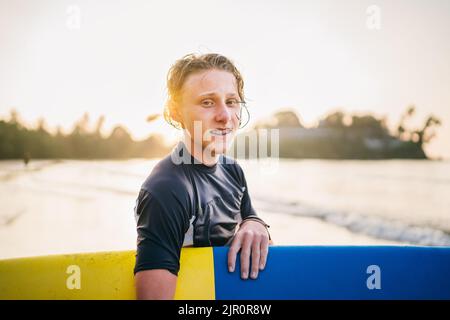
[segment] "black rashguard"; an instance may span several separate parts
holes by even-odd
[[[242,169],[236,161],[228,157],[221,155],[218,163],[213,166],[207,166],[198,162],[187,150],[183,142],[179,142],[170,155],[161,160],[154,168],[142,186],[134,208],[137,225],[137,247],[136,262],[134,272],[151,269],[165,269],[177,276],[181,249],[184,245],[197,247],[229,245],[233,238],[238,224],[245,219],[257,216],[250,199],[246,182]]]

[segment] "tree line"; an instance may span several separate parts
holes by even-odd
[[[170,147],[166,145],[161,136],[153,134],[141,141],[134,141],[126,128],[120,125],[114,127],[109,136],[104,136],[100,133],[106,117],[100,116],[93,130],[88,130],[89,116],[86,112],[75,124],[72,131],[67,135],[62,132],[61,127],[57,127],[57,133],[51,134],[45,127],[45,122],[42,118],[38,122],[37,128],[31,129],[24,126],[17,112],[13,110],[8,121],[0,120],[0,159],[22,159],[26,161],[31,158],[62,159],[122,159],[140,157],[148,158],[164,156],[168,152]]]
[[[409,106],[400,118],[393,131],[388,128],[386,118],[378,118],[371,114],[349,114],[339,110],[328,114],[320,120],[316,126],[308,128],[304,127],[296,113],[290,110],[277,112],[271,117],[256,124],[253,130],[280,128],[279,144],[279,156],[285,158],[310,158],[333,159],[390,159],[394,158],[407,159],[426,159],[427,157],[423,147],[436,136],[436,128],[441,125],[441,120],[433,115],[429,115],[420,127],[412,127],[409,122],[416,112],[416,106]]]
[[[425,159],[424,145],[432,140],[436,135],[435,128],[441,125],[441,120],[431,114],[420,127],[412,127],[407,124],[416,112],[416,106],[409,106],[401,117],[393,132],[387,128],[387,118],[380,119],[371,114],[361,115],[346,114],[342,111],[335,111],[322,118],[315,127],[305,128],[294,111],[279,111],[268,119],[256,123],[250,130],[277,128],[285,128],[306,130],[313,134],[296,137],[280,135],[279,148],[279,156],[287,158],[365,159],[408,158]],[[0,159],[22,159],[26,162],[30,159],[40,158],[51,159],[116,159],[161,157],[169,153],[173,146],[165,144],[162,137],[152,133],[145,140],[134,141],[125,126],[115,126],[108,136],[103,136],[101,132],[105,120],[104,116],[99,117],[93,129],[89,129],[89,116],[86,112],[74,125],[70,134],[64,134],[59,126],[53,135],[46,128],[44,119],[40,119],[35,129],[27,128],[21,121],[18,112],[12,110],[8,121],[0,120]],[[159,115],[150,115],[146,121],[151,122],[159,118]]]

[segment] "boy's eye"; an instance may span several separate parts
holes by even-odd
[[[238,106],[239,102],[235,99],[232,99],[227,101],[227,105],[231,107],[235,107]]]
[[[202,106],[207,107],[212,107],[214,104],[215,103],[211,100],[203,100],[202,102]]]

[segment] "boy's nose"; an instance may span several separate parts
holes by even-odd
[[[217,112],[215,116],[215,120],[218,122],[228,122],[231,120],[232,114],[232,109],[231,111],[225,103],[220,103],[217,107]]]

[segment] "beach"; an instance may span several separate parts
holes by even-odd
[[[122,161],[41,160],[31,162],[26,168],[21,161],[0,161],[0,199],[2,204],[0,215],[0,258],[5,258],[119,250],[134,250],[136,245],[136,230],[133,210],[140,186],[158,160],[134,159]],[[254,164],[242,162],[254,206],[257,212],[270,226],[270,233],[276,245],[447,245],[447,233],[434,227],[441,221],[441,208],[436,208],[435,216],[429,213],[428,225],[412,225],[403,220],[403,212],[392,218],[393,224],[381,215],[374,218],[370,211],[352,216],[336,203],[336,211],[330,211],[331,198],[329,194],[327,209],[318,210],[315,202],[305,204],[304,196],[296,196],[293,189],[287,190],[277,178],[289,182],[283,175],[288,175],[292,170],[293,163],[281,161],[281,171],[270,179],[250,169]],[[320,162],[304,162],[295,164],[313,175]],[[436,191],[445,192],[449,184],[439,181]],[[322,163],[322,171],[342,164],[333,163]],[[403,235],[392,234],[396,229],[386,228],[383,224],[399,227]],[[311,183],[308,195],[309,199],[320,198],[314,194],[314,187]],[[423,217],[415,217],[408,222],[425,221]],[[330,182],[316,180],[314,185],[325,185]],[[305,190],[303,183],[297,183],[298,191]],[[265,179],[271,183],[264,185],[259,179]],[[360,201],[358,194],[354,193],[355,202]],[[270,194],[280,196],[270,198],[267,192],[271,190]],[[422,236],[416,239],[412,236],[417,234]],[[358,166],[374,165],[358,163]],[[303,173],[303,180],[309,176]],[[441,227],[447,228],[444,222]]]

